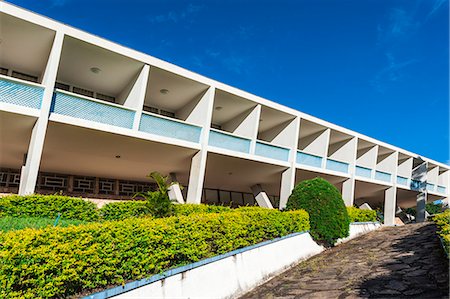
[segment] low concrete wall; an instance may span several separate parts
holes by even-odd
[[[93,299],[100,299],[113,297],[117,298],[231,298],[242,294],[300,261],[325,250],[313,241],[308,232],[298,233],[237,250],[192,264],[174,269],[160,275],[156,275],[149,278],[133,282],[85,297]]]
[[[378,222],[355,222],[350,224],[350,227],[349,236],[345,238],[341,239],[339,239],[336,243],[336,244],[340,244],[344,242],[346,242],[361,235],[377,229],[381,227],[381,224]]]

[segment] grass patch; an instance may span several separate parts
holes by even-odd
[[[56,219],[49,218],[35,217],[18,217],[6,216],[4,217],[0,217],[0,231],[5,232],[24,229],[27,228],[42,228],[49,227],[54,225]],[[86,223],[86,221],[78,220],[63,219],[59,219],[57,226],[60,227],[66,227],[70,225],[78,225]]]

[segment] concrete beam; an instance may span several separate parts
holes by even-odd
[[[273,207],[268,196],[267,196],[266,192],[264,192],[261,185],[259,184],[252,186],[251,189],[259,206],[265,208],[273,209]]]

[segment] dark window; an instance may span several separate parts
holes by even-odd
[[[12,73],[12,77],[28,81],[37,83],[38,81],[38,77],[14,71]]]

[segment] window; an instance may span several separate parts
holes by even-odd
[[[113,103],[115,103],[115,97],[110,96],[98,93],[97,92],[96,97],[97,99]]]
[[[94,92],[89,90],[84,89],[77,87],[73,87],[73,92],[78,94],[90,97],[93,97],[94,96]]]
[[[55,88],[62,90],[69,91],[70,91],[70,86],[66,84],[58,82],[55,83]]]
[[[38,77],[14,71],[12,73],[12,77],[17,78],[19,79],[28,81],[37,83],[38,81]]]

